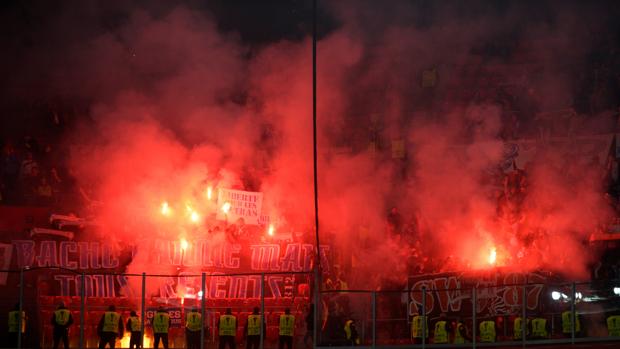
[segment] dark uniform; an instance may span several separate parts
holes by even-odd
[[[123,322],[121,316],[115,310],[115,306],[111,305],[102,317],[98,325],[97,330],[98,334],[100,338],[99,345],[99,349],[104,349],[107,344],[113,349],[117,338],[122,338],[124,331]]]
[[[53,348],[57,349],[61,340],[62,340],[65,349],[69,349],[69,336],[68,334],[69,328],[73,323],[73,318],[71,313],[62,302],[58,307],[56,311],[52,315],[51,321],[53,328]]]

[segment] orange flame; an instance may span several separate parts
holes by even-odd
[[[168,216],[171,214],[171,210],[168,203],[165,201],[163,202],[162,202],[160,211],[162,215],[167,216]]]
[[[497,260],[497,252],[495,247],[492,247],[489,254],[488,261],[490,265],[495,265],[495,264]]]
[[[270,224],[268,230],[268,232],[267,232],[269,236],[273,236],[274,234],[274,228],[273,224]]]
[[[206,194],[208,200],[211,200],[212,198],[212,188],[210,185],[207,189]]]
[[[188,242],[185,238],[181,238],[180,243],[180,245],[181,249],[185,251],[188,247]]]

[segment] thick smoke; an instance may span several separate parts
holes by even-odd
[[[571,5],[562,10],[540,5],[541,14],[532,16],[526,3],[493,10],[476,3],[446,4],[396,2],[388,8],[378,8],[376,2],[339,3],[326,10],[337,25],[318,42],[319,197],[322,238],[330,238],[344,256],[353,258],[352,287],[376,287],[382,281],[372,275],[403,281],[408,273],[403,263],[415,253],[386,233],[385,216],[392,205],[417,223],[419,249],[438,262],[450,259],[458,269],[484,268],[490,250],[496,247],[500,264],[524,270],[544,268],[584,275],[589,257],[582,243],[607,214],[602,197],[601,174],[589,163],[567,160],[568,147],[549,143],[533,162],[526,164],[528,196],[521,202],[522,217],[496,211],[501,189],[484,178],[503,161],[505,131],[515,123],[481,87],[468,98],[453,97],[454,85],[481,85],[477,77],[499,74],[527,89],[532,112],[519,120],[522,134],[533,139],[537,136],[535,112],[565,108],[573,94],[575,72],[584,66],[591,44],[589,35],[600,19],[592,18],[593,7]],[[265,195],[264,209],[285,230],[313,233],[311,86],[311,37],[251,47],[233,33],[222,33],[209,13],[181,6],[155,10],[138,7],[118,10],[120,20],[105,27],[70,35],[60,52],[47,50],[49,87],[61,95],[77,93],[91,102],[90,118],[76,126],[68,145],[71,150],[70,164],[82,186],[92,188],[92,194],[101,204],[92,212],[103,228],[101,237],[136,246],[137,255],[128,272],[142,272],[148,264],[153,238],[197,238],[197,230],[164,222],[159,215],[161,202],[184,203],[172,209],[203,212],[214,207],[203,199],[208,186],[262,191]],[[367,149],[372,132],[383,140],[403,139],[408,148],[406,163]],[[422,70],[437,68],[439,85],[432,90],[419,87]],[[478,53],[487,42],[504,43],[509,49],[489,58]],[[55,21],[88,25],[74,8],[57,16]],[[534,73],[524,71],[523,59],[543,68]],[[66,24],[49,36],[57,38],[72,31]],[[34,50],[26,55],[33,63],[41,59]],[[468,66],[487,69],[462,75]],[[222,233],[211,236],[215,245],[225,239]],[[85,9],[90,18],[103,9]],[[513,52],[529,52],[530,57],[517,57]]]

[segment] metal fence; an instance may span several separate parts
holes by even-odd
[[[218,319],[229,307],[237,320],[236,340],[238,345],[244,342],[245,337],[243,332],[248,316],[256,306],[262,315],[260,349],[277,347],[279,317],[287,307],[296,318],[294,340],[299,346],[303,342],[306,332],[304,320],[310,303],[310,287],[312,274],[307,272],[226,274],[222,273],[128,274],[90,274],[62,268],[25,268],[20,270],[1,271],[8,280],[2,288],[4,295],[1,302],[5,315],[17,309],[20,318],[23,310],[26,316],[26,329],[24,333],[5,333],[4,347],[29,348],[33,347],[52,348],[52,315],[62,302],[71,312],[75,323],[70,328],[70,347],[81,348],[97,348],[99,343],[97,327],[104,313],[111,304],[122,317],[124,328],[131,311],[135,311],[140,319],[144,348],[153,347],[153,331],[150,321],[156,309],[162,307],[169,313],[171,325],[168,333],[170,348],[186,348],[185,325],[185,316],[194,307],[202,314],[202,324],[200,334],[200,349],[216,346],[218,339]],[[126,330],[124,336],[116,340],[116,347],[129,347],[129,334]],[[312,338],[305,338],[309,343]],[[6,316],[4,323],[8,323]]]
[[[402,346],[423,348],[428,347],[451,347],[522,346],[548,344],[570,344],[582,342],[620,341],[620,337],[610,336],[607,321],[611,316],[620,315],[620,280],[604,280],[606,281],[555,284],[535,283],[465,288],[455,288],[390,291],[360,291],[348,290],[324,291],[320,293],[322,308],[322,325],[317,338],[319,347],[356,345],[373,347]],[[435,342],[435,324],[444,320],[448,326],[448,341]],[[347,339],[343,329],[348,320],[354,322],[359,339],[358,343]],[[481,322],[492,322],[496,334],[491,340],[486,336],[481,335]],[[415,316],[421,316],[422,328],[417,337],[413,336],[412,321]],[[461,322],[465,339],[460,343],[455,343],[456,337],[453,330]],[[536,319],[538,324],[545,327],[533,333],[532,322]],[[518,326],[518,318],[526,319],[527,326]]]

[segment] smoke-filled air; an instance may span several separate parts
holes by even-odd
[[[524,3],[516,2],[506,12],[481,2],[394,2],[394,6],[377,9],[373,1],[347,3],[320,1],[317,53],[317,111],[319,239],[334,246],[336,266],[349,271],[349,288],[377,289],[389,282],[403,283],[412,272],[486,269],[499,267],[521,271],[546,270],[583,279],[592,256],[586,240],[610,214],[604,194],[606,147],[585,149],[576,140],[610,125],[604,109],[586,120],[577,113],[545,113],[566,108],[578,87],[580,67],[584,67],[596,41],[591,39],[608,18],[592,15],[597,4],[578,3],[560,8],[545,4],[532,14]],[[149,265],[157,239],[174,240],[191,249],[197,240],[216,246],[250,230],[263,242],[283,234],[315,244],[313,174],[312,101],[312,33],[309,19],[299,25],[301,36],[249,45],[238,32],[221,27],[210,11],[182,5],[153,9],[121,2],[102,9],[121,14],[122,20],[102,25],[88,16],[103,10],[77,11],[66,6],[53,21],[80,24],[85,30],[77,33],[60,24],[55,32],[32,34],[52,46],[62,44],[62,49],[24,52],[25,59],[45,66],[51,96],[78,92],[88,103],[88,116],[75,123],[64,145],[68,163],[89,201],[88,215],[98,224],[93,234],[123,246],[132,246],[135,255],[126,272],[166,272],[174,266]],[[260,225],[227,220],[228,210],[244,210],[217,199],[221,188],[263,193]],[[484,88],[499,77],[506,80],[517,101]],[[523,106],[529,113],[516,119],[502,103]],[[545,134],[553,123],[566,128],[561,137]],[[477,86],[457,94],[453,85]],[[24,72],[25,80],[40,73],[33,63],[34,71]]]

